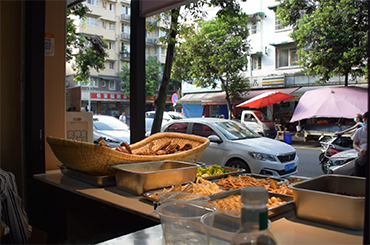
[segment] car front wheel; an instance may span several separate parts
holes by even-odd
[[[234,160],[230,160],[227,164],[227,166],[228,166],[232,168],[236,168],[243,169],[248,173],[252,172],[251,171],[249,167],[243,160],[237,159],[232,159]]]

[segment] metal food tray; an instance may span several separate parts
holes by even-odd
[[[116,180],[114,175],[112,176],[94,176],[80,171],[74,170],[69,168],[64,165],[58,165],[61,171],[61,173],[67,176],[84,182],[98,187],[103,187],[112,186],[116,185]]]
[[[289,183],[288,179],[276,177],[268,175],[255,174],[247,173],[242,173],[238,175],[245,176],[249,176],[258,179],[262,179],[269,178],[277,181],[277,184],[280,185]],[[212,182],[215,182],[217,184],[218,181],[224,178],[227,178],[227,176],[224,176],[224,177],[216,179],[213,179]],[[235,175],[236,174],[232,175],[235,176]],[[224,188],[226,188],[225,186]]]
[[[268,191],[269,197],[269,198],[274,197],[272,196],[278,197],[283,201],[285,201],[285,203],[268,208],[268,214],[269,218],[271,218],[286,212],[294,209],[294,207],[295,207],[293,198],[291,195],[287,195],[269,192]],[[225,198],[232,195],[240,195],[241,193],[241,189],[233,189],[227,191],[207,196],[210,197],[210,201]]]
[[[297,217],[322,223],[341,227],[354,230],[363,230],[366,187],[366,178],[340,175],[323,175],[307,180],[288,185],[293,191],[293,197],[295,204]]]
[[[200,178],[208,180],[212,180],[221,178],[226,177],[229,175],[233,175],[242,174],[247,170],[243,169],[240,169],[228,167],[220,166],[222,167],[230,171],[231,172],[215,175],[214,175],[203,177],[200,176],[196,178]],[[209,167],[206,165],[204,166],[200,166],[203,167]]]
[[[112,166],[115,170],[115,173],[117,188],[129,192],[133,194],[140,195],[148,191],[163,188],[180,183],[184,183],[195,180],[197,164],[179,161],[173,161],[168,160],[164,161],[158,161],[123,164]]]

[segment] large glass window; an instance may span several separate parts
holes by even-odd
[[[121,27],[121,31],[124,33],[130,34],[130,26],[125,24],[122,24]]]
[[[297,53],[297,49],[295,47],[293,48],[278,48],[277,51],[277,67],[284,67],[297,66],[298,57]]]
[[[98,18],[92,17],[87,17],[86,20],[86,24],[89,25],[94,26],[98,26]]]
[[[261,69],[261,56],[252,56],[252,70],[256,70]]]
[[[127,5],[122,5],[121,12],[121,14],[131,15],[131,11],[130,7],[126,6]]]
[[[98,6],[99,1],[97,0],[86,0],[86,3],[91,5]]]
[[[114,28],[114,23],[110,23],[109,25],[109,29],[110,31],[114,31],[115,27]]]
[[[115,90],[115,81],[109,81],[109,90]]]

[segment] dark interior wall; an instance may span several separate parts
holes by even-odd
[[[19,193],[23,193],[23,188],[22,179],[24,178],[21,165],[21,77],[21,17],[22,1],[0,1],[0,86],[0,166],[3,170],[11,172],[15,174]]]

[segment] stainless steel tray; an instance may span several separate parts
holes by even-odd
[[[294,209],[295,206],[294,203],[293,197],[289,195],[278,194],[276,193],[268,192],[269,194],[269,198],[273,197],[278,197],[283,201],[285,201],[285,203],[268,208],[268,214],[269,218],[271,218],[286,212]],[[213,201],[219,199],[225,198],[232,195],[240,195],[241,193],[241,189],[233,189],[227,191],[211,195],[209,195],[210,201]]]
[[[80,171],[74,170],[69,168],[64,165],[59,165],[59,167],[61,171],[61,173],[67,176],[84,182],[98,187],[104,187],[117,185],[116,184],[115,176],[94,176]]]
[[[293,191],[293,196],[296,208],[296,214],[298,218],[306,219],[318,222],[341,227],[354,230],[362,230],[364,222],[364,211],[366,188],[366,178],[340,175],[323,175],[307,180],[288,185]]]
[[[162,188],[177,184],[178,183],[184,183],[195,180],[197,164],[178,161],[171,161],[158,161],[123,164],[112,166],[115,170],[115,173],[117,188],[129,192],[133,194],[140,195],[148,191]]]

